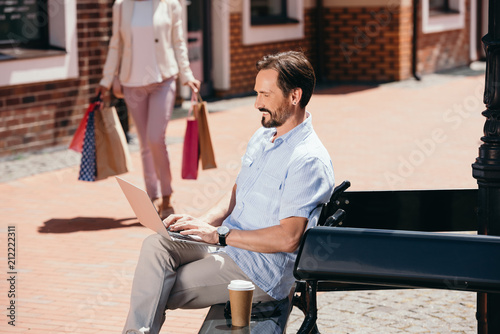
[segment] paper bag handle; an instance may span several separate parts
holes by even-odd
[[[197,99],[197,95],[193,93],[191,95],[191,104],[188,113],[188,118],[192,117],[193,116],[193,112],[194,106],[198,103]]]

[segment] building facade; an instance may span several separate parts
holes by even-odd
[[[180,0],[184,8],[189,54],[195,76],[203,82],[202,91],[203,96],[227,97],[252,94],[255,75],[255,62],[264,54],[288,50],[301,50],[310,58],[319,80],[342,83],[397,81],[466,65],[482,56],[480,39],[485,33],[487,21],[487,0],[459,0],[192,0],[188,2]],[[0,5],[0,157],[49,147],[67,145],[71,139],[100,79],[110,37],[112,0],[44,0],[28,1],[19,0]],[[185,96],[189,93],[184,88],[180,94]]]

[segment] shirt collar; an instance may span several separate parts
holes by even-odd
[[[291,146],[295,146],[299,142],[306,138],[310,134],[312,130],[312,115],[306,111],[306,119],[300,124],[288,132],[281,136],[275,139],[274,143],[275,145],[280,144],[284,142],[288,143]],[[270,142],[272,138],[276,132],[276,128],[269,128],[271,129],[266,129],[265,134],[266,139]]]

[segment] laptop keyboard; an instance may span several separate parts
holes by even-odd
[[[197,237],[193,237],[192,235],[184,235],[179,232],[170,231],[170,230],[168,227],[167,230],[170,236],[173,238],[180,240],[186,240],[197,241],[201,241],[201,238]]]
[[[168,231],[169,235],[173,238],[184,240],[193,240],[193,238],[191,236],[187,235],[183,235],[178,232],[174,232]]]

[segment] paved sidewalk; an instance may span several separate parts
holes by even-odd
[[[7,242],[1,242],[0,260],[4,263],[0,278],[1,305],[6,316],[10,301],[15,301],[15,327],[8,325],[9,317],[3,316],[0,322],[0,333],[120,333],[128,308],[131,283],[142,239],[152,232],[140,226],[114,178],[93,183],[77,182],[79,156],[68,150],[55,150],[0,161],[0,237],[7,241],[9,231],[15,231],[16,255],[15,266],[9,270]],[[374,87],[364,86],[343,86],[321,89],[314,95],[308,108],[313,115],[314,127],[332,156],[338,184],[345,179],[351,180],[353,190],[416,189],[441,188],[476,188],[476,182],[472,177],[471,165],[476,158],[484,123],[482,97],[484,86],[484,70],[468,70],[425,76],[420,83],[413,80]],[[475,294],[441,290],[396,290],[384,291],[323,293],[319,297],[319,329],[325,333],[476,333]],[[260,114],[253,107],[253,97],[210,103],[210,121],[218,168],[200,172],[198,181],[180,180],[180,167],[185,120],[181,117],[171,121],[167,131],[174,181],[174,206],[178,212],[200,215],[226,195],[233,185],[247,141],[260,123]],[[162,333],[197,333],[207,309],[169,311]],[[143,185],[141,166],[136,144],[131,149],[135,170],[123,176],[136,184]],[[298,311],[293,311],[288,333],[295,333],[303,318]],[[11,286],[7,279],[15,275],[14,297],[8,297]]]

